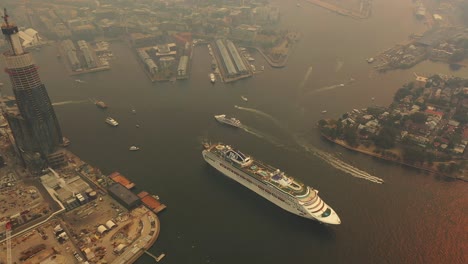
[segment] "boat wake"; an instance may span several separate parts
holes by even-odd
[[[292,133],[285,127],[281,124],[279,120],[268,114],[262,111],[255,109],[236,106],[237,109],[248,111],[271,120],[277,126],[285,131],[293,139],[295,144],[305,151],[319,158],[327,163],[333,167],[346,173],[354,177],[366,180],[374,183],[381,184],[385,181],[377,176],[372,175],[349,164],[335,156],[334,155],[321,150],[309,144]],[[250,128],[243,126],[245,127],[245,131],[261,138],[263,138],[280,147],[285,147],[285,145],[278,142],[278,140],[273,137],[269,136],[262,132],[255,129]]]
[[[328,86],[320,88],[316,90],[311,91],[310,94],[322,92],[332,90],[338,88],[346,86],[343,84],[338,84],[336,85]]]
[[[344,62],[340,60],[337,60],[336,66],[335,68],[335,72],[339,72],[343,66],[344,64]]]
[[[241,107],[236,105],[235,108],[237,109],[246,111],[254,113],[258,115],[266,118],[273,122],[274,124],[283,129],[285,129],[279,120],[278,120],[272,116],[271,115],[259,110],[253,108]]]
[[[281,142],[280,140],[272,136],[262,132],[256,129],[249,127],[245,125],[240,126],[240,128],[246,132],[253,135],[257,137],[265,140],[277,147],[279,147],[287,149],[291,151],[297,151],[297,150],[286,145],[282,143]]]
[[[72,104],[79,104],[88,102],[88,100],[75,100],[71,101],[64,101],[60,102],[52,103],[53,106],[58,106]]]
[[[299,85],[299,91],[301,91],[304,87],[309,78],[311,73],[312,73],[313,68],[314,67],[310,66],[307,71],[303,79]]]
[[[341,160],[337,157],[332,154],[326,152],[318,149],[314,147],[302,140],[294,136],[297,144],[303,148],[306,152],[310,153],[328,163],[333,167],[346,173],[354,177],[370,181],[375,183],[380,184],[384,183],[384,180],[376,176],[372,175],[367,172],[361,170]]]

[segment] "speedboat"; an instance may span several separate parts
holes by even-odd
[[[109,107],[102,101],[96,101],[95,104],[96,106],[102,109],[105,109]]]
[[[327,113],[327,110],[323,110],[321,113],[323,114]]]
[[[136,151],[140,150],[140,148],[136,146],[130,146],[129,150],[132,151]]]
[[[209,75],[211,83],[215,83],[216,79],[215,75],[213,74],[215,73],[210,73],[210,75]]]
[[[107,117],[105,121],[106,123],[112,126],[114,126],[114,127],[119,125],[119,123],[114,119],[110,117]]]
[[[246,103],[248,100],[249,99],[244,96],[241,96],[242,100],[244,100]]]
[[[376,60],[375,59],[371,57],[372,58],[368,58],[367,61],[368,63],[372,63]]]

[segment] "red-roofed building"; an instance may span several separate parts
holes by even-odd
[[[463,136],[463,140],[468,140],[468,126],[466,126],[464,127]]]
[[[433,115],[438,116],[442,118],[444,114],[443,112],[433,110],[427,109],[426,108],[425,113],[429,115]]]

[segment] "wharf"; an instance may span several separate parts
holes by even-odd
[[[247,62],[243,56],[241,56],[241,58],[249,70],[247,74],[241,74],[234,77],[228,77],[226,72],[225,71],[225,65],[223,60],[217,48],[215,41],[214,41],[209,44],[212,48],[212,51],[214,59],[215,59],[218,66],[219,74],[223,82],[227,83],[239,80],[245,78],[250,77],[253,75],[252,70],[249,63]]]
[[[361,3],[361,12],[359,12],[341,7],[327,2],[323,0],[307,0],[305,1],[326,9],[337,13],[344,16],[348,16],[355,19],[365,19],[369,17],[371,12],[370,13],[371,7],[371,0],[362,0]]]
[[[122,185],[126,188],[129,189],[131,189],[135,187],[135,184],[129,180],[124,176],[122,175],[118,172],[112,172],[108,177],[113,180],[113,181]]]
[[[70,64],[66,53],[61,46],[60,43],[57,43],[58,54],[60,55],[60,59],[65,66],[70,76],[75,76],[90,73],[108,70],[112,69],[111,68],[111,67],[107,65],[101,65],[98,58],[96,56],[94,52],[93,53],[94,58],[98,65],[96,68],[84,69],[80,71],[73,71]]]
[[[151,195],[147,192],[145,191],[143,191],[139,193],[138,196],[144,205],[148,207],[151,210],[156,213],[158,213],[165,209],[166,207],[166,205],[162,204],[158,199]]]

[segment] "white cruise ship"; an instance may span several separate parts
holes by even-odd
[[[337,225],[341,223],[340,219],[333,209],[324,202],[318,195],[318,191],[308,186],[289,176],[277,169],[254,159],[227,145],[218,144],[206,145],[202,153],[205,161],[222,173],[260,195],[285,210],[297,215],[307,218],[316,220],[323,223]]]

